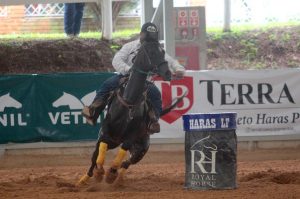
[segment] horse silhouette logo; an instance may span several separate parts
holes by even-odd
[[[22,108],[22,104],[18,101],[12,97],[11,98],[10,93],[7,94],[0,97],[0,112],[4,112],[4,109],[8,107],[10,107],[18,109]]]
[[[96,95],[96,91],[92,91],[94,92],[89,93],[83,97],[79,100],[78,98],[73,95],[66,92],[63,92],[63,95],[56,100],[52,103],[53,107],[57,108],[61,106],[67,106],[71,109],[69,110],[75,110],[82,109],[85,104],[87,106],[91,104],[93,100]]]
[[[210,138],[210,135],[207,135],[209,136],[203,138],[200,140],[199,140],[193,144],[190,148],[192,149],[196,147],[197,146],[198,148],[197,149],[202,151],[206,149],[208,150],[212,150],[217,151],[217,146],[214,144],[212,142]]]

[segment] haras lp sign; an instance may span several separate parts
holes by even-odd
[[[188,114],[183,116],[183,124],[185,132],[185,157],[186,161],[185,186],[186,188],[199,189],[221,189],[236,188],[236,159],[237,143],[235,131],[236,127],[236,113],[219,113],[217,114]]]

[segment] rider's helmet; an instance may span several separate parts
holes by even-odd
[[[158,30],[157,26],[154,23],[148,22],[144,24],[143,25],[141,29],[140,38],[141,42],[146,41],[158,41]]]

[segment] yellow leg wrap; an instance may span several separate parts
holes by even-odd
[[[86,184],[90,177],[86,174],[82,176],[76,185],[79,186],[85,184]]]
[[[117,155],[113,161],[112,167],[115,168],[119,168],[122,162],[126,155],[127,151],[121,148],[120,148]]]
[[[99,152],[96,163],[99,165],[102,165],[103,167],[104,163],[105,157],[108,146],[106,143],[102,142],[101,142],[99,146]]]

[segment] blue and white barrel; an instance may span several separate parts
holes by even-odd
[[[187,114],[182,116],[183,120],[183,125],[185,133],[185,159],[186,165],[185,170],[185,187],[189,189],[232,189],[237,187],[236,183],[237,161],[236,115],[236,113],[218,113],[204,114],[196,113],[194,114]]]

